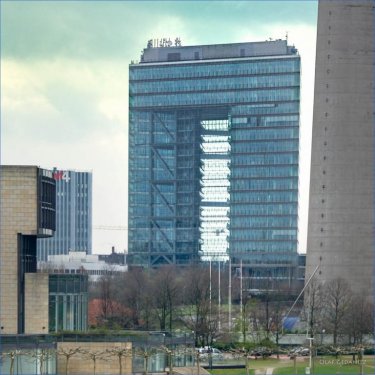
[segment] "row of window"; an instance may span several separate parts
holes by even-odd
[[[292,73],[300,71],[300,61],[299,57],[293,57],[289,59],[251,60],[232,62],[224,62],[184,64],[159,66],[153,66],[141,65],[131,66],[129,70],[129,77],[130,81],[137,80],[163,79],[174,78],[213,77],[217,76],[236,75],[262,74],[273,73]]]
[[[275,216],[241,217],[232,217],[230,221],[230,226],[231,230],[238,228],[264,228],[287,227],[297,227],[297,217],[295,216],[283,215],[285,216]]]
[[[230,242],[230,253],[255,251],[266,252],[297,252],[297,242],[295,241],[245,241],[239,240],[235,242],[231,235],[229,242]]]
[[[165,217],[178,216],[182,217],[187,216],[193,216],[197,214],[195,207],[191,205],[172,207],[165,205],[154,205],[151,210],[151,206],[146,204],[144,205],[139,204],[135,205],[131,205],[130,203],[129,208],[129,215],[133,217],[137,216],[142,217],[148,216],[152,213],[153,216],[158,217]]]
[[[292,153],[282,153],[246,155],[242,154],[234,155],[231,158],[231,165],[239,166],[241,165],[245,166],[252,165],[265,165],[288,164],[298,164],[299,156],[297,152]]]
[[[238,141],[259,140],[267,140],[290,139],[299,139],[299,127],[292,127],[290,128],[268,129],[267,128],[247,129],[232,129],[231,136],[231,141],[234,142]]]
[[[299,117],[295,115],[299,110],[299,102],[291,102],[287,103],[267,104],[239,105],[231,107],[231,127],[237,127],[246,124],[249,126],[297,126]],[[142,132],[147,133],[151,131],[151,111],[130,111],[130,136],[140,140]],[[189,124],[182,125],[183,120],[177,120],[178,122],[177,131],[192,130],[196,127],[199,120],[189,120]],[[284,113],[294,113],[290,115],[276,115]],[[250,116],[259,116],[257,117],[243,117],[247,115]],[[275,116],[267,116],[267,114],[275,114]],[[174,113],[170,115],[176,118]],[[138,141],[134,143],[143,143]],[[240,115],[242,117],[234,117]]]
[[[241,116],[258,115],[285,114],[289,113],[294,114],[299,112],[299,100],[287,103],[262,103],[246,105],[239,105],[237,104],[232,107],[230,112],[232,116],[236,116],[243,115]]]
[[[201,93],[197,92],[193,93],[165,94],[154,96],[139,96],[129,97],[129,101],[130,107],[147,107],[170,106],[204,105],[210,105],[236,103],[260,102],[287,101],[299,100],[299,88],[286,88],[284,89],[263,90],[251,91],[235,91],[217,92]]]
[[[244,191],[238,190],[231,193],[231,200],[226,188],[225,186],[219,190],[215,188],[206,187],[201,190],[204,196],[202,203],[204,206],[204,202],[225,202],[230,200],[232,204],[239,203],[257,203],[262,202],[266,203],[277,202],[297,202],[298,196],[297,189],[285,191],[257,191],[246,190]],[[152,197],[147,193],[142,193],[138,191],[129,193],[129,204],[151,204],[151,200],[154,205],[172,205],[176,204],[176,195],[173,193],[160,193],[155,192]],[[177,194],[177,204],[193,204],[196,199],[196,194],[192,190],[191,194],[181,193],[183,194]],[[82,228],[82,232],[87,232],[86,228]]]
[[[294,140],[274,141],[258,142],[260,141],[250,142],[233,142],[231,145],[231,154],[234,155],[237,153],[261,153],[284,152],[299,152],[299,139]]]
[[[242,215],[246,216],[263,215],[297,215],[298,211],[298,204],[295,202],[291,202],[289,203],[276,203],[260,205],[249,204],[233,205],[230,210],[230,216],[231,218]]]
[[[214,78],[194,80],[187,80],[185,79],[169,81],[162,81],[130,82],[129,88],[130,90],[130,94],[155,93],[162,93],[192,91],[217,90],[242,89],[269,88],[292,86],[299,86],[300,82],[300,76],[298,72],[294,74],[287,74],[267,76],[234,77],[226,78]]]
[[[83,331],[87,330],[87,306],[88,300],[87,293],[82,294],[73,294],[67,295],[49,294],[49,332],[68,331]]]
[[[150,190],[150,185],[149,185],[144,182],[131,182],[129,185],[129,192],[138,194],[139,193],[148,193]],[[177,191],[183,193],[195,192],[196,190],[196,183],[187,181],[186,183],[184,182],[177,182]],[[164,193],[173,192],[175,191],[175,187],[174,183],[169,183],[167,184],[157,184],[155,185],[160,192]]]
[[[297,240],[297,229],[253,229],[255,228],[247,229],[249,228],[243,229],[231,229],[230,234],[231,241],[242,240],[260,240],[289,240],[293,241]]]
[[[291,177],[298,176],[298,165],[293,165],[289,166],[275,166],[277,167],[269,166],[264,166],[244,168],[232,168],[231,174],[231,178],[239,178],[270,177]]]
[[[266,202],[264,203],[281,202],[297,202],[298,198],[298,190],[292,191],[278,191],[258,192],[260,191],[252,192],[251,191],[245,192],[236,192],[231,195],[231,203],[235,204],[236,203],[259,203]]]
[[[299,120],[299,115],[281,115],[279,116],[264,116],[242,117],[231,117],[231,126],[233,127],[238,124],[238,125],[259,126],[268,126],[272,127],[279,126],[298,126]]]
[[[298,189],[298,177],[289,177],[291,178],[269,179],[236,179],[231,182],[230,189],[232,192],[238,190],[247,190],[245,191],[254,190],[279,190]]]

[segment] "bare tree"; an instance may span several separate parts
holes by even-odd
[[[184,274],[185,283],[183,293],[183,300],[185,305],[184,310],[184,314],[181,318],[187,328],[193,331],[195,336],[195,345],[211,345],[214,338],[218,333],[217,329],[218,319],[218,313],[217,306],[212,295],[210,296],[210,287],[209,272],[207,272],[207,268],[202,266],[193,266],[186,270]]]
[[[242,311],[240,311],[240,315],[241,325],[240,325],[242,336],[242,341],[245,342],[247,341],[247,335],[251,321],[251,310],[254,309],[256,302],[248,293],[243,293],[242,302]]]
[[[65,358],[65,375],[67,375],[68,374],[69,364],[70,359],[74,356],[81,353],[81,347],[69,348],[59,347],[57,350],[57,354]]]
[[[317,331],[318,327],[323,328],[322,323],[323,318],[324,298],[323,287],[321,283],[314,278],[310,283],[310,284],[305,293],[304,313],[306,317],[309,329],[310,337],[314,337]]]
[[[96,368],[97,360],[102,360],[106,359],[107,352],[106,351],[90,350],[85,350],[87,349],[83,350],[82,349],[81,353],[89,358],[93,361],[93,375],[96,375]]]
[[[127,347],[113,347],[109,349],[107,349],[106,353],[107,353],[111,356],[116,356],[118,360],[119,366],[119,375],[122,375],[123,371],[122,364],[122,359],[125,358],[131,358],[132,356],[132,349]]]
[[[333,334],[333,341],[335,346],[337,343],[337,338],[343,327],[344,327],[345,317],[349,308],[351,299],[352,297],[352,293],[348,283],[342,278],[338,278],[332,280],[324,285],[325,291],[325,301],[324,316],[329,328]]]
[[[374,329],[374,307],[372,303],[368,300],[365,293],[354,295],[350,302],[345,319],[345,332],[347,332],[349,336],[349,341],[355,345],[358,344],[362,344],[364,334],[373,333]]]
[[[0,358],[9,358],[10,362],[9,366],[9,374],[12,375],[14,374],[14,363],[17,356],[21,355],[21,350],[15,349],[13,350],[11,350],[8,352],[1,353]]]
[[[281,332],[282,324],[282,319],[283,315],[284,307],[283,301],[281,300],[282,296],[280,294],[271,302],[270,315],[270,330],[275,336],[275,342],[278,347],[279,345],[279,336]],[[279,354],[277,354],[277,357],[279,357]]]
[[[98,282],[99,296],[100,300],[101,314],[101,318],[106,321],[113,316],[113,310],[115,290],[114,279],[112,274],[109,269],[105,274],[101,275]]]
[[[149,329],[152,310],[152,303],[148,275],[142,269],[135,269],[126,273],[118,289],[118,293],[121,302],[131,310],[131,323],[133,328],[137,328],[142,327],[146,329]]]
[[[140,347],[135,350],[134,354],[139,356],[143,357],[144,361],[144,369],[143,374],[146,375],[148,374],[149,360],[151,356],[157,352],[155,348],[145,347]]]
[[[40,349],[36,349],[28,352],[27,354],[36,361],[37,365],[39,365],[39,371],[40,375],[43,375],[46,365],[53,354],[57,353],[55,349],[46,348],[42,348]]]
[[[172,330],[173,315],[173,311],[178,294],[178,286],[175,267],[171,266],[165,266],[155,271],[151,285],[153,301],[157,318],[158,318],[160,330],[165,330],[168,322],[169,330]]]

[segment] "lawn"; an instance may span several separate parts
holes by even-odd
[[[361,368],[359,363],[353,361],[351,356],[342,356],[338,358],[332,357],[318,357],[314,359],[314,367],[312,373],[317,375],[344,374],[351,374],[356,375],[361,373]],[[374,357],[372,356],[365,356],[363,370],[363,374],[375,374]],[[294,367],[289,365],[290,366],[286,366],[275,368],[272,375],[291,375],[295,374]],[[303,362],[297,362],[297,374],[301,375],[305,374],[305,369],[309,364],[308,359]]]
[[[322,357],[324,356],[314,358],[314,368],[311,374],[320,375],[336,375],[347,374],[356,375],[360,374],[361,368],[358,362],[353,362],[351,356],[341,356],[337,358],[333,357]],[[304,375],[306,367],[309,365],[309,358],[307,357],[302,359],[300,358],[296,363],[296,372],[295,372],[292,360],[281,360],[273,359],[250,361],[250,374],[254,375],[255,370],[262,370],[261,373],[265,373],[267,368],[273,368],[273,375],[293,375],[297,373],[297,375]],[[210,371],[211,374],[222,375],[246,375],[246,370],[244,369],[214,369]],[[375,369],[374,356],[365,356],[364,360],[363,373],[366,374],[375,374]]]

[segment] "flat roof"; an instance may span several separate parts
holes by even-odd
[[[143,51],[141,57],[140,64],[184,61],[194,61],[207,60],[224,59],[241,58],[290,55],[298,55],[297,49],[293,46],[289,46],[287,40],[280,39],[257,42],[234,43],[224,44],[182,46],[177,43],[173,46],[171,41],[163,39],[160,43],[159,40],[149,40],[147,46]]]

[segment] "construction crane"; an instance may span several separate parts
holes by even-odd
[[[96,225],[98,226],[93,226],[93,229],[96,230],[112,230],[127,231],[128,229],[127,227],[123,226],[114,226],[100,225]]]

